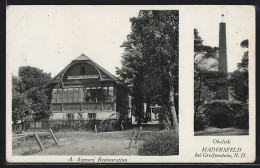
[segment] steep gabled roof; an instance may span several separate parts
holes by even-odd
[[[82,55],[73,60],[74,61],[90,61],[91,59],[85,55],[84,54],[80,54]]]
[[[50,86],[48,85],[55,83],[59,83],[62,76],[68,68],[76,62],[81,61],[86,61],[92,64],[97,68],[104,74],[110,78],[115,82],[118,84],[124,85],[123,84],[119,79],[109,72],[95,62],[85,55],[83,54],[80,55],[80,56],[73,60],[72,60],[70,64],[69,64],[54,77],[46,86]]]

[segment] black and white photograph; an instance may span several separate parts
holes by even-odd
[[[68,6],[9,6],[7,10],[7,55],[8,59],[7,66],[12,77],[11,93],[12,101],[11,119],[12,131],[11,151],[13,156],[46,156],[61,155],[65,156],[82,155],[87,156],[92,155],[101,156],[105,155],[126,156],[162,156],[179,155],[179,122],[178,115],[179,95],[178,91],[179,79],[179,10],[142,10],[133,8],[92,6],[81,6],[76,8]],[[66,160],[84,162],[86,158],[78,157],[71,157]],[[116,162],[125,162],[123,158],[116,158]]]
[[[255,7],[248,5],[86,5],[8,5],[6,11],[6,162],[11,163],[39,164],[43,163],[82,164],[132,164],[214,163],[254,163],[256,146],[255,71]]]
[[[225,13],[220,14],[220,12],[212,12],[208,18],[212,16],[210,22],[198,24],[198,27],[194,29],[194,126],[195,136],[216,136],[249,135],[249,78],[248,72],[249,38],[250,35],[247,29],[246,21],[246,17],[240,18],[238,23],[236,13],[225,12]],[[205,25],[211,25],[212,29],[205,29]],[[215,15],[213,19],[212,15]]]

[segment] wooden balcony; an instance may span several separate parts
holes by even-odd
[[[80,111],[93,110],[115,111],[114,103],[106,102],[104,103],[62,103],[53,103],[51,107],[51,111],[54,112],[58,112],[65,111],[63,112],[70,111]]]

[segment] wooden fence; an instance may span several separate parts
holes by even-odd
[[[21,124],[18,127],[17,123],[15,126],[13,123],[13,132],[18,132],[18,130],[23,131],[45,131],[51,129],[56,132],[61,131],[96,131],[95,128],[100,132],[109,131],[120,130],[121,128],[121,123],[116,119],[96,120],[82,120],[84,119],[76,120],[61,120],[55,119],[57,120],[42,120],[38,121],[30,120],[25,121]]]

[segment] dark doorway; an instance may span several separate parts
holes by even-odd
[[[212,121],[213,126],[217,127],[218,128],[225,128],[230,127],[230,120],[228,116],[229,115],[227,115],[223,113],[217,113],[219,114],[215,114]]]

